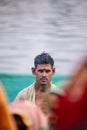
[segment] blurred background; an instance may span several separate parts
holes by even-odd
[[[56,71],[56,75],[53,80],[55,82],[61,79],[66,79],[66,77],[71,75],[72,74],[72,70],[74,67],[82,57],[86,54],[87,54],[87,1],[85,0],[0,0],[0,79],[3,83],[7,92],[10,98],[10,101],[12,101],[19,90],[23,88],[29,84],[33,81],[32,73],[31,72],[31,68],[33,65],[33,61],[35,56],[44,51],[48,52],[54,58],[55,62]],[[14,91],[14,96],[13,94]]]

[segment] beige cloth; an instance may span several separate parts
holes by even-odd
[[[15,100],[15,101],[26,100],[27,100],[35,104],[35,88],[34,87],[35,83],[32,84],[26,88],[25,88],[19,92]],[[55,87],[55,85],[51,83],[51,88],[54,87]]]

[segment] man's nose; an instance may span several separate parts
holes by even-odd
[[[44,70],[42,74],[43,76],[47,76],[45,75],[47,74]]]

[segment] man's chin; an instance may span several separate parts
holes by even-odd
[[[46,90],[47,86],[47,84],[41,84],[40,88],[41,89],[39,90],[44,92]]]

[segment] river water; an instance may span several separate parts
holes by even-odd
[[[30,73],[31,75],[31,68],[33,65],[33,60],[36,55],[44,51],[50,53],[53,57],[55,61],[56,73],[59,74],[71,74],[71,71],[73,68],[82,57],[86,54],[87,54],[87,1],[85,0],[0,0],[0,72],[22,73]]]

